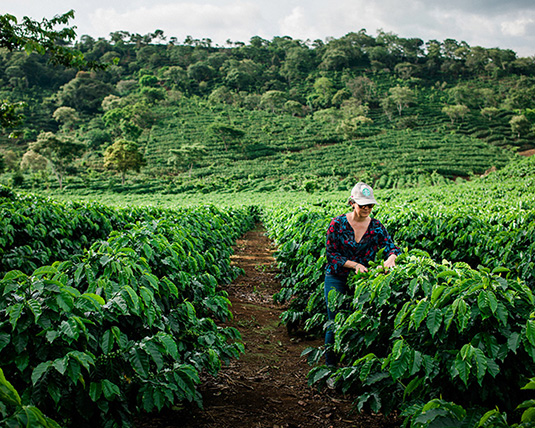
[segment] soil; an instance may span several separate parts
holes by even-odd
[[[275,262],[272,254],[276,249],[266,235],[262,226],[258,225],[237,241],[232,261],[246,272],[225,288],[229,292],[234,318],[226,324],[236,327],[241,333],[245,346],[245,354],[222,369],[217,378],[204,376],[200,391],[203,398],[204,410],[192,404],[179,411],[168,411],[139,422],[136,426],[146,428],[168,428],[172,427],[193,428],[267,427],[274,428],[341,428],[350,427],[373,428],[391,428],[400,426],[399,420],[378,415],[363,415],[353,410],[352,397],[345,396],[335,390],[318,390],[307,385],[307,373],[311,368],[301,353],[305,348],[321,346],[323,339],[289,334],[285,326],[278,321],[285,307],[274,303],[272,297],[280,288]]]
[[[531,156],[535,155],[535,149],[530,149],[517,153],[520,155],[528,157]]]

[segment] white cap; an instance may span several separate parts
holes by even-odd
[[[359,205],[378,204],[373,195],[373,189],[368,185],[362,182],[358,182],[353,188],[351,192],[350,200]]]

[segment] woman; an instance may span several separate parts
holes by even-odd
[[[334,320],[336,313],[329,309],[328,295],[331,290],[346,294],[348,291],[347,280],[350,273],[367,272],[369,262],[375,259],[377,252],[384,248],[383,254],[386,259],[384,263],[385,268],[394,268],[396,257],[402,252],[394,243],[384,226],[376,219],[370,217],[372,209],[377,203],[373,195],[373,188],[362,182],[358,182],[354,187],[348,202],[353,210],[349,213],[340,215],[332,219],[327,232],[326,245],[327,264],[324,288],[328,319],[330,321]],[[334,332],[328,326],[325,337],[326,353],[326,365],[336,365],[336,359],[331,350],[334,340]]]

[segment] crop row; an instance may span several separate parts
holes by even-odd
[[[333,292],[328,299],[341,310],[334,323],[335,349],[343,360],[339,370],[319,365],[309,373],[309,383],[321,385],[328,383],[356,395],[358,408],[384,412],[401,409],[415,428],[435,423],[456,426],[505,418],[501,413],[484,415],[482,409],[496,407],[511,413],[524,397],[520,388],[529,381],[535,361],[535,331],[532,318],[535,301],[532,293],[535,262],[535,202],[531,177],[524,180],[484,180],[471,184],[405,192],[385,192],[376,213],[404,251],[395,269],[385,273],[378,260],[369,273],[351,278],[351,295],[345,296]],[[327,203],[290,210],[285,208],[265,210],[264,220],[271,235],[280,246],[276,255],[282,274],[282,289],[274,298],[289,303],[289,308],[282,317],[289,330],[302,327],[319,335],[324,331],[326,320],[323,286],[325,258],[325,235],[330,219],[344,211],[344,203]],[[312,348],[308,353],[311,362],[318,362],[324,351]],[[463,404],[468,410],[456,405],[453,401]]]
[[[118,210],[117,218],[121,227],[110,232],[108,238],[95,240],[68,259],[55,261],[28,271],[29,264],[18,263],[27,269],[6,271],[0,280],[0,388],[6,393],[1,396],[0,418],[11,425],[56,426],[43,418],[42,412],[62,425],[115,427],[130,425],[134,415],[173,406],[181,402],[202,402],[196,389],[201,371],[216,375],[222,365],[243,352],[240,335],[234,328],[220,327],[215,321],[231,318],[227,294],[218,285],[232,280],[240,272],[229,263],[234,240],[252,225],[255,216],[248,210],[219,210],[212,206],[179,210],[143,209],[143,215],[132,209]],[[45,211],[38,204],[49,206],[49,201],[32,199],[34,212]],[[66,207],[66,214],[76,222],[76,211]],[[106,209],[93,203],[88,211]],[[65,218],[60,221],[65,229],[69,221]]]

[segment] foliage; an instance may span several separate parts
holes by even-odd
[[[46,158],[58,180],[60,190],[62,189],[64,177],[67,169],[74,160],[78,156],[82,153],[84,148],[82,144],[67,137],[58,136],[51,132],[41,132],[38,136],[35,142],[29,143],[29,150],[41,155]]]
[[[378,193],[379,204],[376,213],[400,246],[413,248],[399,257],[397,267],[385,272],[380,261],[373,264],[370,272],[353,276],[350,280],[351,293],[347,297],[332,291],[328,301],[340,309],[333,326],[335,333],[334,350],[341,356],[341,367],[334,368],[318,365],[309,372],[309,382],[320,387],[329,384],[355,397],[357,409],[376,412],[403,411],[407,426],[478,426],[506,426],[507,414],[512,414],[519,403],[528,409],[532,405],[520,388],[531,377],[535,354],[533,328],[533,216],[535,205],[532,175],[532,160],[527,159],[503,174],[493,174],[465,185]],[[327,325],[323,292],[323,267],[325,263],[325,232],[330,218],[344,211],[342,203],[329,202],[292,209],[284,207],[264,211],[264,217],[271,236],[280,244],[276,256],[281,269],[282,289],[274,298],[289,305],[281,317],[290,330],[301,327],[321,335]],[[323,352],[311,349],[306,352],[311,362],[317,363]],[[503,410],[485,412],[497,406]],[[521,423],[531,416],[529,410]]]
[[[214,319],[224,320],[231,316],[227,294],[217,289],[217,284],[232,280],[239,272],[230,265],[231,246],[236,238],[254,223],[253,214],[246,210],[221,211],[213,207],[202,207],[179,211],[148,209],[113,210],[95,204],[87,207],[82,205],[63,215],[62,222],[74,230],[86,222],[88,213],[107,220],[118,229],[103,240],[100,234],[81,245],[83,251],[70,255],[63,261],[40,265],[34,270],[9,270],[0,280],[0,314],[0,361],[5,375],[22,394],[29,406],[34,405],[59,422],[84,426],[125,426],[139,409],[149,412],[172,406],[182,401],[202,403],[196,388],[201,370],[216,376],[222,365],[244,351],[237,329],[217,326]],[[12,194],[5,197],[21,208],[26,204],[28,210],[40,205],[44,214],[50,203]],[[19,222],[28,230],[30,226],[20,215]],[[43,243],[47,238],[46,228],[38,239]],[[7,200],[3,212],[10,212]],[[32,239],[25,244],[38,245]],[[60,245],[70,241],[62,239]]]
[[[74,18],[74,11],[72,10],[62,15],[57,15],[51,19],[44,19],[40,22],[35,21],[28,17],[24,17],[19,25],[15,17],[9,14],[0,15],[0,23],[2,30],[0,38],[0,46],[12,51],[16,49],[22,48],[28,53],[35,51],[41,54],[49,53],[51,63],[77,67],[89,66],[91,68],[103,68],[94,62],[87,62],[84,58],[81,52],[66,47],[57,41],[69,42],[73,41],[76,35],[73,27],[66,27],[58,31],[54,28],[59,25],[67,25],[70,19]]]
[[[23,122],[24,115],[19,110],[25,105],[22,103],[11,103],[6,100],[0,100],[0,125],[4,128],[11,128],[15,127],[19,125]]]
[[[146,162],[136,177],[129,177],[129,188],[139,194],[155,191],[194,192],[277,189],[295,191],[306,187],[315,191],[338,189],[347,177],[357,181],[363,179],[383,188],[419,187],[423,181],[434,183],[479,175],[506,164],[513,152],[533,148],[533,127],[511,127],[510,122],[515,115],[530,115],[535,69],[532,61],[507,50],[473,47],[452,40],[424,42],[419,39],[406,39],[383,31],[375,38],[362,31],[324,42],[309,43],[280,36],[270,41],[252,37],[250,44],[238,43],[226,47],[212,46],[210,41],[189,38],[183,42],[161,43],[165,37],[158,31],[141,36],[122,31],[111,33],[109,40],[83,35],[74,47],[89,61],[117,60],[105,69],[87,73],[51,67],[40,55],[23,55],[16,50],[1,55],[0,79],[3,84],[2,99],[27,103],[21,112],[28,119],[22,124],[16,146],[0,135],[0,147],[15,148],[19,158],[39,132],[56,132],[58,125],[52,113],[74,107],[79,117],[75,127],[71,116],[60,129],[73,140],[88,142],[88,135],[109,135],[138,143]],[[124,191],[122,186],[115,187],[106,174],[95,175],[90,185],[83,168],[71,168],[67,177],[70,188]],[[86,145],[86,151],[78,156],[77,163],[101,173],[105,170],[103,155],[106,145],[99,140]],[[178,172],[168,153],[194,145],[206,146],[206,156]],[[26,176],[21,186],[40,188],[56,185]],[[213,126],[226,127],[212,133]],[[447,108],[452,120],[441,111]]]
[[[408,254],[407,262],[385,275],[377,271],[370,275],[364,275],[354,281],[354,294],[350,315],[337,317],[335,327],[337,331],[335,349],[341,353],[345,367],[338,370],[334,376],[344,391],[352,390],[358,394],[358,408],[368,407],[375,411],[391,411],[396,408],[405,408],[416,402],[440,396],[449,401],[458,400],[467,406],[491,406],[498,401],[505,407],[519,401],[519,387],[529,374],[535,349],[530,317],[533,305],[533,296],[529,288],[520,281],[505,279],[487,270],[474,271],[462,263],[434,263],[429,258]],[[309,376],[314,379],[314,369]]]
[[[22,401],[20,396],[11,383],[5,377],[2,369],[0,367],[0,416],[3,424],[7,427],[29,426],[39,428],[58,428],[59,426],[56,422],[42,414],[40,410],[34,406],[23,405]]]
[[[145,163],[143,156],[140,152],[137,143],[123,139],[119,139],[106,149],[104,156],[105,161],[104,166],[107,168],[114,169],[121,173],[121,181],[123,186],[124,184],[127,171],[132,170],[139,172],[140,169]]]

